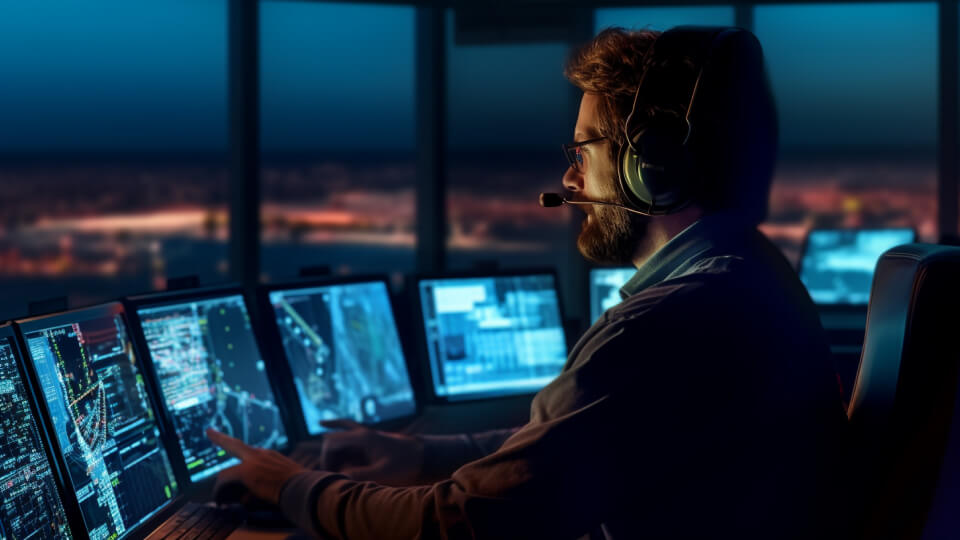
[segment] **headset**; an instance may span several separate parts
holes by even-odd
[[[718,83],[710,79],[718,77],[712,63],[717,49],[752,47],[759,53],[759,44],[749,31],[730,27],[679,26],[660,34],[644,55],[642,72],[631,110],[624,123],[623,130],[624,142],[620,147],[617,158],[619,187],[628,208],[645,215],[665,215],[681,210],[690,204],[702,179],[698,165],[698,157],[691,150],[691,146],[701,133],[698,95],[708,92]],[[634,121],[642,95],[650,95],[651,80],[656,84],[657,72],[667,60],[678,62],[690,58],[698,68],[685,113],[682,117],[661,114],[646,122]]]
[[[761,46],[755,36],[747,30],[731,27],[678,26],[660,34],[646,52],[641,62],[642,71],[631,109],[622,127],[623,139],[617,154],[617,181],[623,202],[568,199],[557,193],[540,193],[540,206],[557,207],[564,205],[607,205],[645,216],[667,215],[681,210],[710,190],[723,189],[724,184],[771,173],[777,138],[776,114],[764,68]],[[658,115],[642,121],[637,118],[638,106],[645,100],[650,103],[656,87],[648,81],[668,76],[663,67],[672,63],[692,61],[696,71],[684,116]],[[741,219],[761,222],[766,208],[758,216],[749,207],[749,196],[726,194],[738,198],[728,205],[734,209],[748,203]],[[769,196],[768,183],[758,195]]]

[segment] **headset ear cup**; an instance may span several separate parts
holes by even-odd
[[[639,210],[653,214],[667,214],[684,207],[689,201],[688,186],[691,176],[689,155],[685,146],[686,131],[678,122],[673,120],[665,122],[656,122],[649,126],[632,134],[632,145],[624,145],[620,150],[618,160],[620,168],[621,188],[627,200]]]
[[[619,184],[626,202],[633,208],[646,212],[652,208],[654,196],[644,183],[644,179],[641,173],[641,155],[628,144],[624,144],[620,148],[618,155]]]

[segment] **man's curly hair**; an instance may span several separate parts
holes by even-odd
[[[697,97],[697,121],[688,145],[697,175],[695,199],[706,211],[732,211],[746,222],[756,224],[765,220],[777,146],[777,128],[776,111],[759,43],[749,32],[737,35],[737,45],[727,40],[720,51],[715,50],[711,53],[709,90],[700,90]],[[614,161],[625,140],[624,125],[637,95],[648,53],[661,33],[647,30],[631,31],[615,27],[602,31],[592,40],[573,52],[567,62],[564,72],[567,79],[584,92],[598,96],[597,122],[600,134],[608,138],[611,157]],[[636,127],[667,115],[684,116],[700,69],[692,58],[656,57],[644,82],[632,123]]]
[[[661,32],[653,31],[629,31],[615,26],[602,31],[592,40],[572,53],[565,67],[564,76],[585,93],[599,96],[598,119],[600,134],[611,141],[610,149],[614,158],[620,146],[625,144],[624,125],[633,105],[643,72],[643,65],[652,46]],[[660,115],[681,116],[685,114],[697,69],[688,58],[676,59],[663,59],[651,67],[652,77],[656,79],[656,84],[644,84],[644,93],[640,98],[640,105],[632,120],[638,125]]]

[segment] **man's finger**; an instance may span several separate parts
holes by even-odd
[[[232,455],[242,460],[246,460],[254,451],[255,449],[245,444],[243,441],[222,433],[212,428],[208,428],[205,433],[209,439]]]
[[[341,419],[325,420],[321,420],[320,425],[329,429],[342,429],[346,430],[359,429],[367,429],[366,427],[353,420],[345,418],[339,418]]]

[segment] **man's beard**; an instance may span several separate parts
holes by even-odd
[[[645,236],[649,218],[616,207],[595,205],[584,209],[588,216],[593,216],[588,220],[585,216],[577,242],[577,247],[583,256],[596,263],[626,265],[631,264],[639,242]]]

